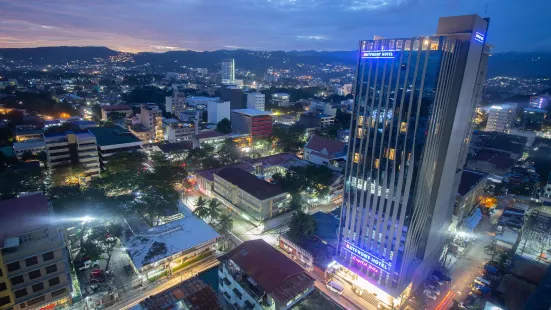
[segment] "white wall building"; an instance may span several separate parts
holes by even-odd
[[[24,153],[28,151],[35,155],[45,150],[45,142],[42,140],[26,140],[28,141],[18,142],[14,142],[13,147],[15,153],[18,159],[21,160]]]
[[[259,92],[254,92],[256,93],[248,93],[247,96],[247,109],[254,109],[258,110],[265,111],[265,96],[264,94]]]
[[[210,101],[207,101],[207,113],[208,117],[207,119],[209,123],[217,124],[220,121],[226,117],[230,121],[230,101],[225,101],[214,100]]]
[[[489,108],[488,113],[488,120],[486,126],[485,131],[493,131],[505,133],[509,134],[516,117],[517,103],[508,103],[501,105],[494,105]]]

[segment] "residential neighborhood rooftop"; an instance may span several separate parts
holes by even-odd
[[[305,147],[306,148],[322,153],[327,153],[326,155],[334,154],[345,151],[345,148],[347,144],[341,141],[332,139],[325,138],[321,136],[317,135],[313,135],[307,143]]]
[[[130,110],[132,109],[129,105],[125,104],[117,104],[113,105],[106,105],[102,106],[102,109],[105,111],[125,110]]]

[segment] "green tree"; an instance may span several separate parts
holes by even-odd
[[[92,114],[94,120],[98,121],[98,120],[102,119],[101,106],[99,104],[95,104],[91,106],[91,110]]]
[[[304,240],[311,238],[314,234],[316,230],[316,222],[312,215],[307,214],[301,211],[297,211],[292,217],[289,226],[289,231],[288,233],[290,238],[294,241],[298,243],[302,242]]]
[[[218,152],[219,158],[221,165],[226,165],[234,163],[240,158],[240,151],[239,151],[237,146],[236,145],[232,140],[228,139],[229,140],[225,140],[224,144],[223,144]]]
[[[220,201],[219,203],[217,199],[211,199],[209,202],[207,207],[208,211],[209,220],[209,224],[213,222],[211,221],[218,219],[220,215],[220,209],[219,211]]]
[[[109,269],[110,261],[114,248],[117,244],[121,236],[123,231],[122,227],[118,224],[109,221],[101,225],[95,226],[92,228],[90,233],[87,237],[84,247],[85,251],[87,250],[91,250],[95,251],[96,258],[106,255],[107,259],[105,270],[106,271]],[[92,243],[96,246],[90,245],[86,245],[87,243]]]
[[[231,123],[227,118],[224,118],[218,122],[216,129],[219,132],[224,134],[228,134],[232,132]]]
[[[206,203],[205,203],[201,205],[197,204],[197,205],[193,212],[196,216],[204,220],[209,216],[209,210],[206,205]]]
[[[0,173],[0,199],[8,199],[17,197],[19,194],[38,191],[45,192],[49,189],[49,184],[46,179],[46,173],[39,168],[33,169],[16,170],[8,167],[7,169]]]

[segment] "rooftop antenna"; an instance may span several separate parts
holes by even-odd
[[[485,8],[485,12],[484,14],[486,17],[488,8],[488,3],[487,3]]]

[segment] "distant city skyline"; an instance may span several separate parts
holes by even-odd
[[[355,50],[360,39],[371,39],[375,34],[387,37],[406,37],[419,34],[432,35],[439,16],[474,14],[491,17],[491,29],[487,41],[495,47],[494,52],[519,51],[551,51],[551,34],[541,26],[551,8],[551,2],[546,0],[532,0],[529,5],[517,0],[488,1],[467,0],[457,3],[451,0],[215,0],[208,1],[192,0],[161,0],[157,1],[135,0],[108,1],[104,0],[81,2],[65,0],[28,0],[22,1],[0,0],[0,47],[79,46],[105,46],[115,50],[132,52],[145,51],[192,50],[203,51],[226,49],[277,50]]]

